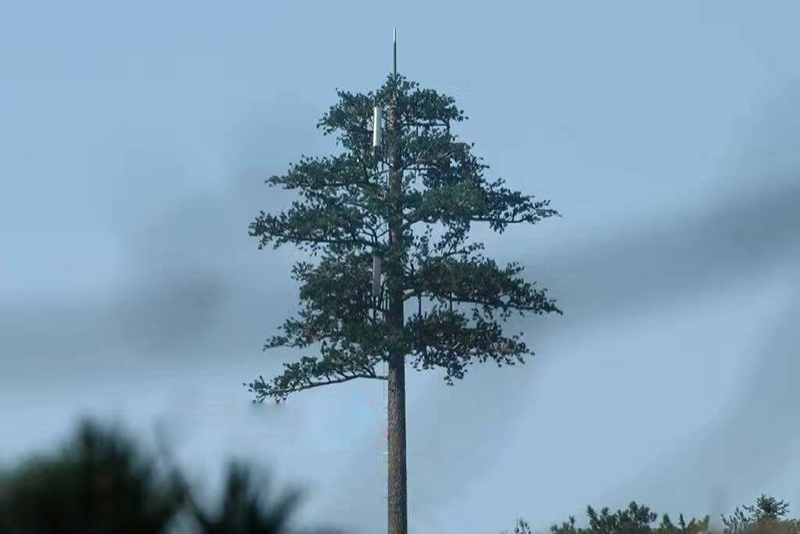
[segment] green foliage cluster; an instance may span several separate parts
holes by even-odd
[[[662,516],[660,523],[656,523],[658,516],[646,506],[638,504],[634,501],[630,503],[627,509],[619,510],[612,514],[607,507],[598,512],[591,506],[587,507],[588,524],[587,528],[577,527],[574,515],[559,525],[551,525],[550,534],[698,534],[710,532],[710,516],[706,516],[701,520],[692,517],[687,523],[682,513],[675,524],[667,513]],[[762,494],[753,505],[737,508],[731,516],[722,516],[723,529],[721,534],[800,534],[800,520],[786,518],[789,508],[788,503]],[[529,523],[523,519],[518,519],[512,534],[534,534]]]
[[[800,520],[786,518],[789,508],[788,503],[763,494],[756,501],[755,505],[743,506],[743,510],[737,507],[731,516],[723,517],[723,523],[725,527],[724,534],[757,534],[761,533],[776,534],[800,534]]]
[[[586,507],[589,521],[589,528],[575,528],[575,519],[572,515],[567,522],[551,526],[550,530],[552,534],[697,534],[708,530],[710,517],[706,516],[703,520],[692,519],[687,523],[682,513],[679,516],[678,523],[674,524],[668,514],[663,515],[660,524],[655,525],[658,515],[650,510],[647,506],[640,505],[635,502],[631,502],[628,508],[611,514],[608,507],[601,509],[599,513],[590,506]]]
[[[334,134],[345,152],[332,157],[310,158],[305,156],[284,175],[268,178],[265,183],[298,193],[299,197],[285,213],[259,214],[250,226],[250,235],[259,239],[259,248],[292,244],[320,259],[318,263],[300,262],[294,266],[293,278],[300,283],[301,312],[281,326],[282,333],[267,340],[265,348],[289,347],[303,349],[319,344],[318,355],[303,356],[299,361],[285,364],[285,373],[267,382],[261,377],[247,385],[259,401],[269,397],[281,400],[294,391],[360,378],[386,379],[375,372],[376,364],[387,361],[390,354],[404,354],[415,369],[443,369],[447,385],[464,376],[468,366],[477,361],[513,365],[532,353],[518,335],[505,335],[497,319],[506,320],[512,313],[527,314],[562,313],[546,292],[521,278],[522,267],[514,263],[504,267],[480,255],[484,245],[467,241],[472,224],[484,223],[500,234],[511,224],[533,224],[558,214],[549,203],[507,188],[503,179],[489,180],[483,174],[488,167],[472,154],[472,145],[461,141],[450,131],[453,124],[467,119],[451,98],[392,74],[376,93],[356,94],[337,90],[339,99],[316,125],[327,135]],[[396,107],[396,135],[384,136],[383,147],[372,148],[373,106]],[[384,323],[388,295],[405,303],[416,304],[416,312],[400,325]],[[373,295],[370,272],[376,255],[385,267],[380,295]],[[401,174],[402,187],[388,188],[389,172]],[[389,240],[391,227],[395,229],[398,241]]]

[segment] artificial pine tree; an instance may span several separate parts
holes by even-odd
[[[269,339],[264,348],[319,346],[317,354],[286,365],[284,373],[267,381],[262,377],[247,385],[257,400],[284,400],[290,393],[359,378],[388,380],[389,534],[407,534],[405,391],[405,363],[416,369],[443,369],[447,385],[464,377],[467,367],[476,361],[513,365],[532,353],[518,335],[505,335],[501,324],[513,314],[561,312],[545,291],[519,277],[523,269],[517,263],[502,267],[481,254],[484,245],[467,240],[472,223],[484,223],[500,234],[511,224],[533,224],[558,213],[545,201],[505,188],[503,180],[488,181],[482,172],[489,167],[470,153],[473,145],[458,141],[450,126],[467,118],[450,97],[423,88],[394,73],[376,93],[356,94],[337,90],[339,100],[317,124],[328,135],[335,132],[344,152],[333,157],[313,158],[304,157],[284,175],[268,178],[267,184],[298,192],[302,198],[278,215],[261,213],[250,226],[250,235],[259,238],[259,248],[292,243],[319,260],[294,264],[293,276],[300,284],[301,311],[282,325],[282,334]],[[374,136],[375,108],[389,108],[388,135]],[[388,362],[388,374],[379,374],[378,365]],[[373,138],[383,139],[374,149]]]

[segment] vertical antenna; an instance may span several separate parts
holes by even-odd
[[[382,388],[383,398],[383,406],[388,420],[388,400],[387,395],[388,385],[388,376],[387,363],[384,359],[383,364],[383,375],[387,377],[387,379],[384,383]],[[396,27],[393,31],[393,70],[394,78],[396,81],[397,75],[397,44]],[[388,468],[389,437],[387,432],[385,442],[384,440],[383,456]],[[385,309],[388,310],[389,304],[388,294],[385,303]],[[391,115],[393,121],[396,121],[396,115],[394,110]],[[387,489],[386,495],[387,505],[388,507],[389,498],[389,494]],[[384,315],[384,320],[388,322],[385,313]],[[393,105],[397,102],[393,97]]]

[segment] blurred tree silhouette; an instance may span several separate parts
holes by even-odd
[[[220,509],[216,514],[204,510],[197,503],[191,494],[187,492],[187,502],[194,522],[198,527],[198,531],[207,534],[239,533],[246,534],[281,534],[290,532],[289,521],[300,499],[300,493],[296,491],[288,492],[272,504],[265,500],[270,486],[265,476],[259,476],[258,480],[254,481],[252,468],[237,462],[230,462]],[[313,530],[310,534],[335,534],[334,530]]]
[[[54,455],[33,457],[5,476],[2,486],[2,517],[13,533],[61,533],[65,534],[136,533],[149,533],[162,532],[182,503],[181,487],[173,477],[161,481],[157,476],[154,462],[138,454],[134,443],[116,429],[107,430],[85,419],[79,426],[72,442]]]
[[[230,464],[219,513],[211,514],[204,511],[196,504],[186,480],[176,468],[158,470],[158,462],[139,451],[139,446],[117,428],[106,428],[92,421],[83,420],[69,444],[53,454],[35,456],[0,476],[0,534],[91,534],[164,533],[174,531],[182,518],[189,522],[181,532],[252,534],[288,534],[290,517],[299,499],[298,492],[290,493],[271,505],[262,499],[268,486],[265,479],[254,485],[249,467],[235,462]]]

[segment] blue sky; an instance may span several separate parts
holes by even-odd
[[[798,187],[800,115],[795,23],[800,10],[794,2],[423,3],[306,2],[142,3],[30,2],[0,7],[0,226],[3,246],[0,255],[0,424],[16,431],[3,440],[0,459],[12,459],[64,436],[79,413],[116,414],[142,430],[161,420],[171,427],[180,459],[211,481],[229,454],[257,460],[273,468],[280,482],[310,485],[303,517],[376,533],[385,525],[385,467],[379,446],[386,429],[379,384],[350,384],[299,395],[284,407],[254,412],[242,382],[275,373],[292,352],[263,355],[260,344],[294,308],[297,296],[288,271],[299,255],[290,249],[259,252],[246,227],[259,210],[280,210],[290,198],[260,183],[300,159],[337,150],[314,126],[336,98],[335,88],[364,92],[376,89],[390,72],[392,27],[398,28],[398,70],[410,79],[454,97],[469,119],[456,130],[509,186],[551,200],[564,217],[490,238],[487,250],[502,261],[518,261],[564,305],[565,317],[534,318],[519,324],[538,355],[521,369],[478,368],[451,389],[435,374],[409,376],[410,524],[413,532],[498,532],[521,513],[540,528],[582,512],[587,503],[622,507],[633,498],[670,513],[722,513],[767,491],[798,505],[799,437],[787,427],[800,398],[788,379],[800,370],[793,360],[798,335],[789,320],[798,308]]]

